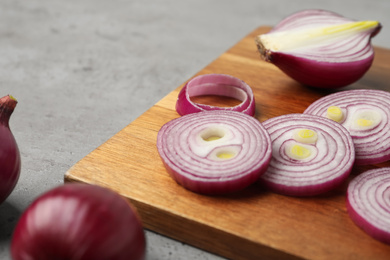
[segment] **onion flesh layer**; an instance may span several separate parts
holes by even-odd
[[[211,110],[222,110],[243,112],[244,113],[253,116],[255,113],[255,104],[253,92],[249,85],[248,85],[243,81],[233,76],[222,74],[207,74],[205,75],[200,75],[192,79],[186,83],[179,93],[176,105],[176,111],[181,115]],[[192,102],[191,97],[200,96],[203,95],[211,95],[231,97],[241,101],[241,103],[232,107],[220,107]]]
[[[320,194],[332,190],[343,182],[349,176],[354,160],[354,149],[352,139],[346,129],[333,121],[322,117],[302,114],[288,114],[282,116],[271,118],[262,123],[270,135],[272,142],[272,159],[266,172],[260,178],[261,182],[272,191],[285,195],[294,196],[311,196]]]
[[[289,76],[299,82],[306,85],[323,88],[334,88],[343,87],[356,81],[362,77],[367,71],[371,67],[374,56],[374,50],[371,44],[371,38],[377,34],[381,28],[381,24],[376,21],[355,21],[329,11],[313,9],[301,11],[293,14],[284,19],[278,24],[267,34],[259,35],[256,39],[256,43],[263,59],[274,64]]]
[[[367,89],[350,90],[337,92],[323,97],[312,103],[304,112],[306,114],[316,115],[330,118],[336,121],[345,127],[350,133],[353,139],[356,153],[356,157],[355,164],[360,165],[366,165],[384,162],[390,160],[390,93],[386,91]]]
[[[165,167],[174,180],[189,190],[199,193],[208,194],[222,194],[237,191],[244,188],[258,180],[259,176],[264,173],[271,158],[271,144],[269,136],[260,122],[255,118],[240,112],[215,110],[190,114],[177,118],[167,123],[160,129],[157,139],[157,148]]]
[[[384,168],[380,168],[369,170],[357,176],[349,183],[347,193],[347,208],[349,215],[356,225],[363,229],[368,234],[374,238],[385,243],[390,244],[390,168],[385,166]]]

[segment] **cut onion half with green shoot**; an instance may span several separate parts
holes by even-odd
[[[345,181],[350,174],[355,157],[353,142],[347,130],[339,124],[329,119],[317,116],[301,114],[288,114],[268,119],[262,123],[270,135],[272,142],[272,158],[267,170],[260,178],[261,182],[272,191],[280,194],[292,196],[312,196],[321,194],[329,191],[335,188]]]
[[[253,117],[240,112],[215,110],[189,114],[172,120],[162,126],[157,137],[157,148],[163,163],[171,177],[188,190],[204,194],[223,194],[238,191],[257,181],[265,171],[271,158],[271,141],[268,134],[260,122]]]
[[[312,103],[304,112],[306,114],[316,115],[329,118],[343,125],[350,133],[353,139],[356,153],[356,157],[355,164],[360,165],[366,165],[384,162],[390,160],[390,93],[382,90],[362,89],[356,89],[337,92],[323,97]]]
[[[383,167],[366,171],[357,176],[349,183],[347,191],[347,207],[348,213],[354,223],[372,237],[384,243],[390,244],[390,167]]]
[[[367,71],[371,67],[374,56],[374,49],[371,44],[371,38],[377,34],[381,28],[381,24],[377,21],[357,21],[346,18],[338,14],[324,10],[309,9],[295,13],[285,18],[268,33],[257,36],[255,40],[262,58],[266,61],[270,62],[276,66],[289,76],[302,84],[322,88],[337,88],[346,86],[360,79]]]
[[[225,110],[242,112],[251,116],[255,115],[255,104],[253,92],[250,86],[243,81],[230,75],[222,74],[207,74],[205,75],[200,75],[188,81],[184,86],[179,93],[176,105],[176,111],[181,115],[212,110]],[[197,103],[191,100],[192,97],[201,96],[206,96],[209,95],[228,97],[242,101],[238,105],[222,107],[205,104]]]

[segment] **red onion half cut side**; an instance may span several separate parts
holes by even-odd
[[[356,81],[362,77],[372,65],[374,54],[374,49],[371,43],[371,38],[381,31],[381,24],[377,21],[356,21],[344,17],[338,14],[324,10],[310,9],[292,14],[281,21],[268,33],[260,35],[256,38],[256,43],[261,55],[264,60],[273,64],[286,74],[295,80],[305,85],[321,88],[337,88],[346,86]]]
[[[271,142],[268,134],[260,122],[255,118],[240,112],[215,110],[190,114],[177,118],[165,124],[160,130],[157,137],[157,148],[165,167],[173,179],[187,189],[201,194],[223,194],[238,191],[255,182],[266,169],[271,158]]]
[[[251,116],[255,115],[255,104],[253,92],[250,86],[243,81],[233,76],[222,74],[207,74],[195,77],[186,83],[179,93],[176,105],[176,111],[181,115],[211,110],[225,110],[242,112]],[[191,100],[191,97],[200,96],[203,95],[212,95],[229,97],[237,99],[241,101],[241,103],[232,107],[222,107],[196,103]]]
[[[355,164],[360,165],[366,165],[384,162],[390,160],[390,93],[386,91],[367,89],[352,90],[342,91],[325,96],[312,103],[304,112],[306,114],[316,115],[329,118],[343,125],[350,133],[353,139],[356,153],[356,157]]]
[[[349,183],[347,193],[347,207],[348,213],[354,223],[372,237],[384,243],[390,244],[390,167],[383,167],[385,168],[380,168],[369,170],[357,176]]]
[[[354,160],[354,148],[352,140],[347,130],[342,126],[331,120],[317,116],[301,114],[290,114],[271,118],[262,123],[270,135],[272,142],[272,158],[266,173],[260,177],[261,182],[272,191],[285,195],[294,196],[311,196],[320,194],[332,190],[343,182],[349,176]]]

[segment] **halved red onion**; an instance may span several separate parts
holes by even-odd
[[[356,157],[355,164],[360,165],[366,165],[384,162],[390,160],[390,93],[382,90],[360,89],[352,90],[342,91],[325,96],[312,103],[304,112],[306,114],[316,115],[331,118],[345,127],[350,133],[353,139],[356,153]]]
[[[302,114],[289,114],[271,118],[262,123],[270,135],[272,142],[272,158],[266,173],[260,177],[261,182],[272,191],[285,195],[296,196],[309,196],[321,194],[331,190],[341,184],[349,176],[354,160],[354,148],[352,140],[348,132],[345,128],[333,121],[322,117]]]
[[[176,111],[181,115],[211,110],[223,110],[243,112],[244,113],[253,116],[255,113],[255,104],[253,92],[250,86],[243,81],[233,76],[222,74],[208,74],[195,77],[186,83],[179,93],[176,105]],[[203,95],[213,95],[231,97],[243,101],[239,104],[232,107],[220,107],[192,102],[191,97],[197,96],[201,96]]]
[[[357,176],[349,183],[347,193],[347,208],[349,215],[356,225],[374,238],[385,243],[390,244],[390,168],[385,166],[384,168],[380,168],[369,170]]]
[[[371,67],[374,56],[374,50],[371,44],[371,38],[377,34],[381,28],[381,24],[376,21],[363,21],[357,22],[335,13],[323,10],[310,9],[298,12],[291,15],[284,19],[278,24],[268,33],[260,35],[256,38],[256,43],[263,59],[274,64],[290,77],[303,84],[315,87],[326,88],[336,88],[346,86],[360,79],[367,71]]]
[[[198,193],[209,194],[219,194],[228,193],[240,190],[255,182],[266,169],[271,158],[271,142],[268,134],[260,122],[255,118],[240,112],[216,110],[189,114],[175,119],[165,124],[160,130],[157,137],[157,148],[165,167],[173,179],[187,189]]]

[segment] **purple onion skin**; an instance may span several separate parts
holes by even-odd
[[[335,63],[329,63],[312,60],[280,52],[276,52],[272,54],[271,62],[287,75],[298,82],[304,85],[310,86],[310,87],[334,89],[344,87],[353,83],[360,79],[368,71],[372,64],[375,55],[373,55],[363,60],[353,62]]]
[[[118,194],[105,188],[93,185],[72,183],[63,185],[46,192],[34,201],[22,215],[14,231],[11,246],[11,252],[13,260],[54,260],[104,260],[108,259],[123,260],[141,260],[145,258],[145,237],[141,222],[134,208],[123,198]]]
[[[13,190],[17,183],[20,175],[21,163],[20,153],[15,139],[10,129],[9,125],[9,121],[11,114],[12,114],[17,103],[17,101],[9,96],[6,96],[0,99],[0,167],[0,203],[4,202]]]

